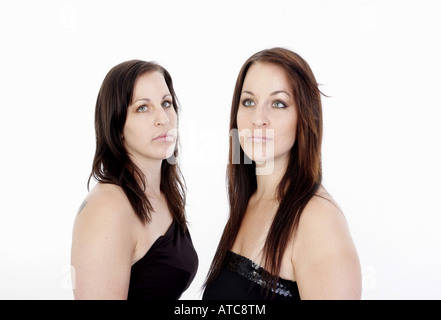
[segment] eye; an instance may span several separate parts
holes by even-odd
[[[272,107],[281,109],[282,108],[286,108],[286,104],[284,102],[278,101],[276,101],[272,103]]]
[[[138,107],[136,111],[139,112],[146,112],[148,109],[149,108],[145,105],[141,105],[143,106]]]
[[[162,106],[164,108],[168,108],[172,106],[172,102],[167,100],[168,101],[163,101]]]
[[[254,101],[253,101],[250,99],[246,99],[242,101],[242,105],[246,107],[254,106],[255,105]]]

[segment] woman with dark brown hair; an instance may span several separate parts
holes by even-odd
[[[185,184],[177,162],[178,148],[178,103],[170,74],[161,66],[153,62],[131,60],[119,64],[111,69],[104,79],[97,98],[95,114],[96,150],[88,185],[93,177],[97,182],[84,201],[76,217],[73,230],[71,257],[73,270],[74,299],[178,299],[193,281],[198,265],[198,259],[188,230],[185,209]]]
[[[246,61],[239,73],[233,95],[230,123],[230,150],[227,171],[230,214],[206,279],[203,299],[361,299],[361,275],[359,258],[343,213],[336,202],[322,185],[321,151],[322,135],[322,118],[321,93],[313,73],[305,60],[297,54],[284,48],[273,48],[256,53]]]

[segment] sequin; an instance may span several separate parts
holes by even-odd
[[[230,270],[267,289],[272,283],[268,283],[264,280],[263,275],[265,270],[254,262],[247,258],[228,250],[226,260],[226,267]],[[275,286],[271,286],[271,291],[277,294],[282,295],[286,297],[292,297],[293,285],[292,281],[279,278]]]

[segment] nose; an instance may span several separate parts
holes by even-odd
[[[155,113],[155,126],[159,126],[168,124],[170,120],[164,109],[161,107],[160,109],[159,107]]]
[[[265,109],[263,106],[257,106],[253,114],[253,119],[252,119],[254,127],[265,127],[269,125],[269,121],[266,110]]]

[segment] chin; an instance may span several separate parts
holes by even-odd
[[[250,159],[256,163],[256,164],[263,165],[266,163],[270,162],[274,162],[274,155],[272,154],[268,155],[262,155],[250,157]]]

